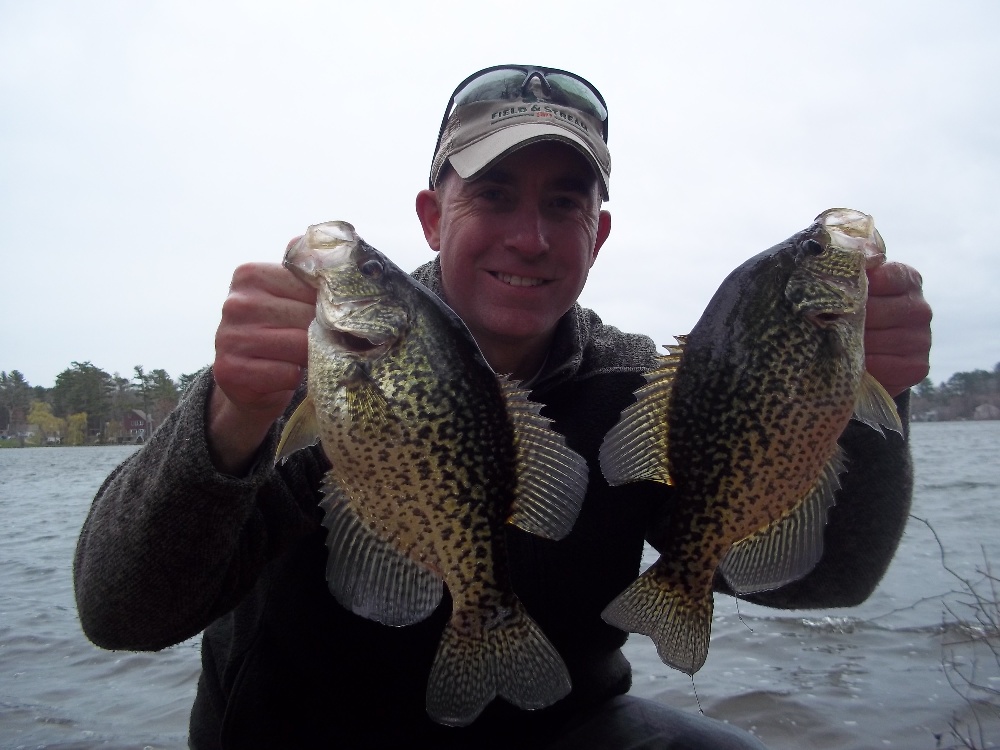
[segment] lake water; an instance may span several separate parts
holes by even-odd
[[[976,747],[1000,747],[1000,719],[997,715],[1000,668],[995,655],[967,643],[972,632],[958,621],[975,623],[976,609],[963,605],[972,598],[962,582],[944,568],[935,532],[946,552],[945,563],[991,602],[998,601],[976,578],[987,557],[1000,568],[1000,422],[915,424],[911,430],[917,480],[913,513],[931,524],[911,519],[898,555],[878,591],[861,607],[844,610],[781,612],[742,603],[739,613],[729,597],[718,597],[711,649],[706,666],[696,675],[695,687],[704,713],[751,730],[771,748],[901,748],[917,750],[956,746],[951,728],[970,729]],[[198,673],[198,638],[153,655],[101,651],[89,643],[79,629],[72,591],[72,557],[76,539],[93,495],[106,475],[134,449],[110,447],[0,450],[0,748],[185,748],[186,724]],[[698,706],[690,678],[661,664],[649,639],[633,635],[625,649],[635,669],[633,693],[695,712]],[[949,684],[964,674],[993,692],[992,706],[978,706],[981,725],[976,725],[972,705]]]

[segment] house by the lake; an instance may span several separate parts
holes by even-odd
[[[150,417],[143,411],[136,409],[132,409],[125,413],[122,422],[122,431],[118,441],[121,443],[144,443],[151,431],[152,425]]]

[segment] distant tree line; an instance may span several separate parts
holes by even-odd
[[[155,428],[177,404],[181,395],[198,373],[181,375],[175,382],[163,368],[147,371],[141,366],[135,366],[131,377],[108,373],[89,362],[74,362],[58,375],[53,387],[32,386],[18,370],[0,371],[0,434],[17,440],[19,431],[30,425],[37,433],[28,443],[44,444],[55,436],[62,445],[120,442],[123,419],[133,409],[140,410]],[[983,370],[956,373],[947,380],[936,385],[928,378],[914,388],[911,401],[911,417],[915,420],[956,420],[995,417],[1000,409],[1000,362],[991,371]]]
[[[936,385],[928,377],[914,389],[911,400],[911,417],[915,420],[935,420],[996,419],[1000,413],[1000,362],[990,371],[978,369],[970,372],[957,373],[947,380]]]
[[[110,374],[89,362],[74,362],[69,368],[58,374],[53,387],[32,386],[18,370],[0,372],[0,435],[24,444],[43,444],[55,442],[65,445],[121,442],[124,417],[133,410],[140,410],[154,429],[177,404],[181,395],[198,373],[182,375],[175,382],[164,369],[155,369],[148,372],[141,366],[135,366],[131,377],[123,377],[118,373]],[[27,430],[35,433],[29,437],[24,437]]]

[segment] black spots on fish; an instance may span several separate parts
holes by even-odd
[[[810,292],[809,288],[804,284],[790,284],[786,289],[785,296],[786,300],[796,309],[802,306],[805,301],[808,297]]]
[[[749,466],[754,460],[758,453],[760,446],[751,441],[738,442],[732,456],[735,463],[739,466]],[[770,442],[768,437],[765,442]]]
[[[863,364],[864,269],[859,254],[833,244],[823,229],[811,228],[742,266],[729,277],[684,343],[683,355],[665,393],[640,388],[632,414],[657,413],[644,399],[668,398],[662,426],[651,422],[647,429],[665,429],[668,437],[660,442],[629,431],[630,445],[663,445],[672,492],[670,506],[654,525],[660,560],[605,611],[605,619],[616,626],[653,637],[662,660],[690,674],[702,665],[708,646],[712,584],[717,571],[741,594],[772,588],[805,575],[820,557],[826,512],[835,499],[837,441],[855,406]]]
[[[497,377],[483,359],[468,329],[441,301],[360,240],[348,225],[336,225],[324,231],[337,240],[317,270],[326,280],[319,295],[317,317],[310,329],[334,332],[309,338],[309,396],[315,403],[321,446],[332,466],[323,485],[330,590],[349,611],[387,624],[406,625],[427,615],[441,599],[445,585],[451,594],[452,615],[428,683],[427,708],[432,718],[443,723],[466,725],[497,695],[522,708],[541,708],[561,699],[570,689],[569,675],[559,655],[526,614],[514,594],[507,565],[506,522],[527,495],[536,534],[569,533],[586,487],[586,463],[568,449],[525,392]],[[564,488],[577,491],[568,502],[558,503]]]

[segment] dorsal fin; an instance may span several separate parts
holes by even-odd
[[[551,428],[551,420],[540,415],[541,405],[529,399],[529,391],[505,376],[497,376],[507,407],[507,411],[514,428],[517,459],[517,488],[509,522],[528,532],[551,539],[561,539],[569,533],[580,511],[588,483],[588,470],[585,459],[567,446],[564,436]]]
[[[646,479],[670,485],[666,423],[671,391],[682,356],[686,337],[678,336],[678,345],[668,347],[668,354],[657,357],[657,367],[645,375],[647,384],[636,391],[636,402],[624,410],[618,423],[605,437],[600,450],[600,465],[605,478],[611,486]]]

